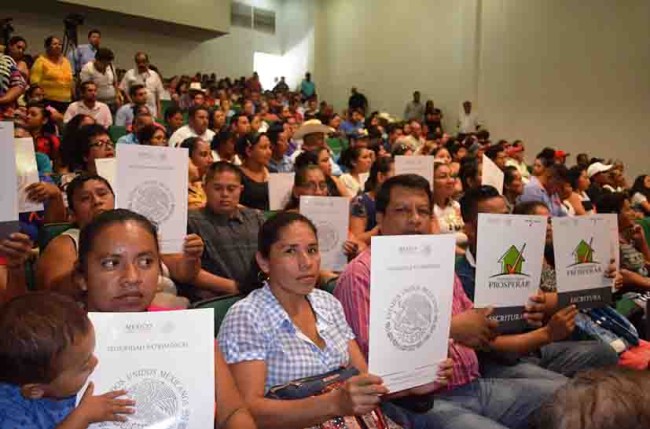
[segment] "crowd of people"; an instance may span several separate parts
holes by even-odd
[[[415,90],[400,119],[367,109],[372,103],[355,87],[341,114],[320,97],[309,72],[293,91],[281,77],[273,88],[263,88],[257,75],[234,79],[205,75],[163,77],[144,51],[135,53],[132,70],[115,70],[113,52],[102,44],[101,31],[90,30],[87,43],[64,56],[60,37],[46,37],[42,55],[27,56],[27,40],[14,35],[1,58],[0,120],[13,121],[15,137],[32,137],[40,180],[26,189],[28,200],[45,204],[42,212],[20,213],[20,230],[0,240],[0,428],[84,428],[95,422],[126,420],[138,405],[123,397],[129,392],[95,392],[89,386],[77,406],[74,399],[95,367],[93,331],[85,312],[133,312],[185,309],[200,301],[235,294],[244,297],[230,309],[219,331],[215,352],[216,426],[227,428],[303,428],[317,426],[338,416],[363,416],[378,406],[394,423],[407,428],[503,428],[622,429],[648,427],[650,415],[642,404],[649,399],[647,370],[650,358],[631,360],[647,343],[617,349],[599,336],[589,336],[584,315],[573,306],[559,308],[550,225],[539,292],[530,298],[524,316],[530,328],[518,334],[502,334],[489,309],[474,309],[478,214],[485,213],[559,217],[617,213],[621,264],[606,271],[616,290],[614,299],[638,304],[625,315],[646,339],[644,303],[650,291],[650,249],[646,218],[650,216],[650,175],[641,175],[628,184],[623,162],[578,153],[574,166],[564,149],[547,147],[527,161],[525,141],[494,140],[469,101],[463,102],[458,123],[449,125],[441,110]],[[407,391],[389,392],[379,377],[368,373],[372,236],[454,234],[457,256],[448,360],[441,363],[437,378]],[[188,148],[188,226],[182,254],[160,254],[156,226],[139,214],[116,208],[111,182],[99,175],[95,160],[112,157],[121,143]],[[349,260],[342,273],[322,269],[316,226],[298,211],[301,196],[339,196],[350,199],[349,233],[342,250]],[[291,400],[268,397],[271,387],[350,366],[359,371],[340,388],[315,397]],[[282,211],[270,212],[269,176],[295,172],[291,196]],[[395,174],[395,156],[431,156],[434,160],[433,178]],[[483,155],[505,173],[502,191],[482,184]],[[36,244],[50,223],[69,223],[69,228],[40,248]],[[126,128],[127,133],[113,141],[113,128]]]

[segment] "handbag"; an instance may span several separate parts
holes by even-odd
[[[321,395],[339,388],[344,384],[347,379],[359,374],[358,370],[352,366],[331,371],[325,374],[303,378],[280,385],[272,387],[265,397],[273,399],[292,400]],[[373,411],[361,416],[340,416],[317,425],[305,429],[403,429],[399,425],[385,416],[380,407],[376,407]]]

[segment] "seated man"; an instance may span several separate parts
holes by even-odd
[[[99,124],[107,128],[113,124],[112,116],[108,105],[97,100],[97,85],[91,81],[86,81],[81,84],[81,100],[71,103],[68,107],[64,115],[64,122],[67,123],[74,117],[79,114],[87,115],[93,118],[97,124]]]
[[[547,310],[550,318],[546,325],[533,331],[515,335],[500,335],[496,356],[491,354],[482,361],[484,374],[492,373],[495,358],[499,356],[496,361],[503,361],[504,356],[497,352],[515,353],[511,360],[516,360],[518,355],[529,355],[534,352],[539,358],[526,359],[544,368],[571,377],[578,371],[617,364],[618,358],[617,354],[609,345],[596,341],[563,341],[571,335],[577,313],[576,309],[569,307],[557,311],[557,292],[542,291],[546,303],[554,308]],[[467,191],[461,200],[461,210],[469,245],[461,261],[457,265],[456,272],[462,283],[464,291],[470,299],[474,299],[476,269],[477,230],[479,213],[508,214],[504,198],[492,186],[484,186]],[[501,367],[497,368],[499,377],[534,377],[538,372],[536,368],[526,365],[517,367],[518,374],[513,374],[514,367]]]
[[[138,133],[146,126],[154,124],[154,119],[150,113],[139,113],[133,121],[132,132],[122,136],[117,140],[116,144],[140,144],[140,143],[137,137]]]
[[[258,231],[265,219],[260,211],[238,205],[243,188],[240,168],[221,160],[211,165],[206,173],[204,189],[207,197],[206,206],[202,209],[188,212],[188,232],[197,234],[204,239],[205,247],[201,260],[202,269],[193,283],[196,289],[187,292],[189,299],[205,299],[219,294],[238,293],[238,285],[248,277],[257,246]]]
[[[494,332],[497,323],[488,319],[489,312],[485,310],[476,310],[463,291],[460,281],[455,278],[452,310],[451,337],[454,341],[449,348],[449,355],[454,362],[454,371],[447,389],[436,391],[434,406],[431,414],[436,428],[527,428],[529,416],[559,387],[564,383],[564,378],[558,374],[556,378],[514,379],[482,378],[479,373],[478,360],[473,348],[483,348],[498,340]],[[433,198],[429,183],[423,178],[415,175],[400,175],[388,179],[381,187],[376,197],[377,221],[381,235],[430,234]],[[339,279],[334,295],[341,300],[346,317],[354,332],[361,349],[367,356],[369,335],[369,309],[371,248],[369,248],[350,263]],[[538,313],[530,313],[531,318]]]
[[[130,126],[133,123],[135,107],[146,106],[147,100],[147,90],[144,85],[137,84],[130,87],[129,91],[129,95],[131,99],[131,103],[127,103],[118,109],[115,116],[115,121],[114,125],[124,127]]]
[[[190,108],[188,114],[188,124],[180,127],[171,136],[168,143],[170,147],[177,147],[186,139],[190,137],[198,137],[207,142],[211,142],[216,133],[208,128],[209,122],[209,111],[207,107],[200,105],[195,105]]]

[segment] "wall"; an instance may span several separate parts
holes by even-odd
[[[650,80],[646,77],[650,66],[650,52],[647,48],[650,30],[646,22],[650,12],[648,0],[628,0],[624,2],[567,0],[404,0],[397,2],[386,0],[320,0],[316,22],[315,80],[321,95],[340,109],[346,106],[350,86],[356,86],[369,97],[372,110],[385,110],[400,116],[414,89],[420,89],[424,99],[432,98],[445,114],[445,123],[449,128],[455,125],[461,102],[465,99],[473,100],[481,118],[497,138],[522,138],[529,144],[528,159],[546,145],[562,147],[575,154],[583,152],[604,157],[621,157],[628,167],[628,177],[648,170],[649,146],[644,139],[650,132],[650,122],[644,118],[650,111]]]

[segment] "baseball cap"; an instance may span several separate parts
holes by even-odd
[[[595,162],[588,167],[587,172],[588,176],[591,178],[597,174],[608,171],[614,166],[610,165],[607,165],[600,162]]]
[[[568,153],[562,150],[556,150],[555,153],[554,157],[557,159],[561,159],[566,157],[570,155],[570,153]]]

